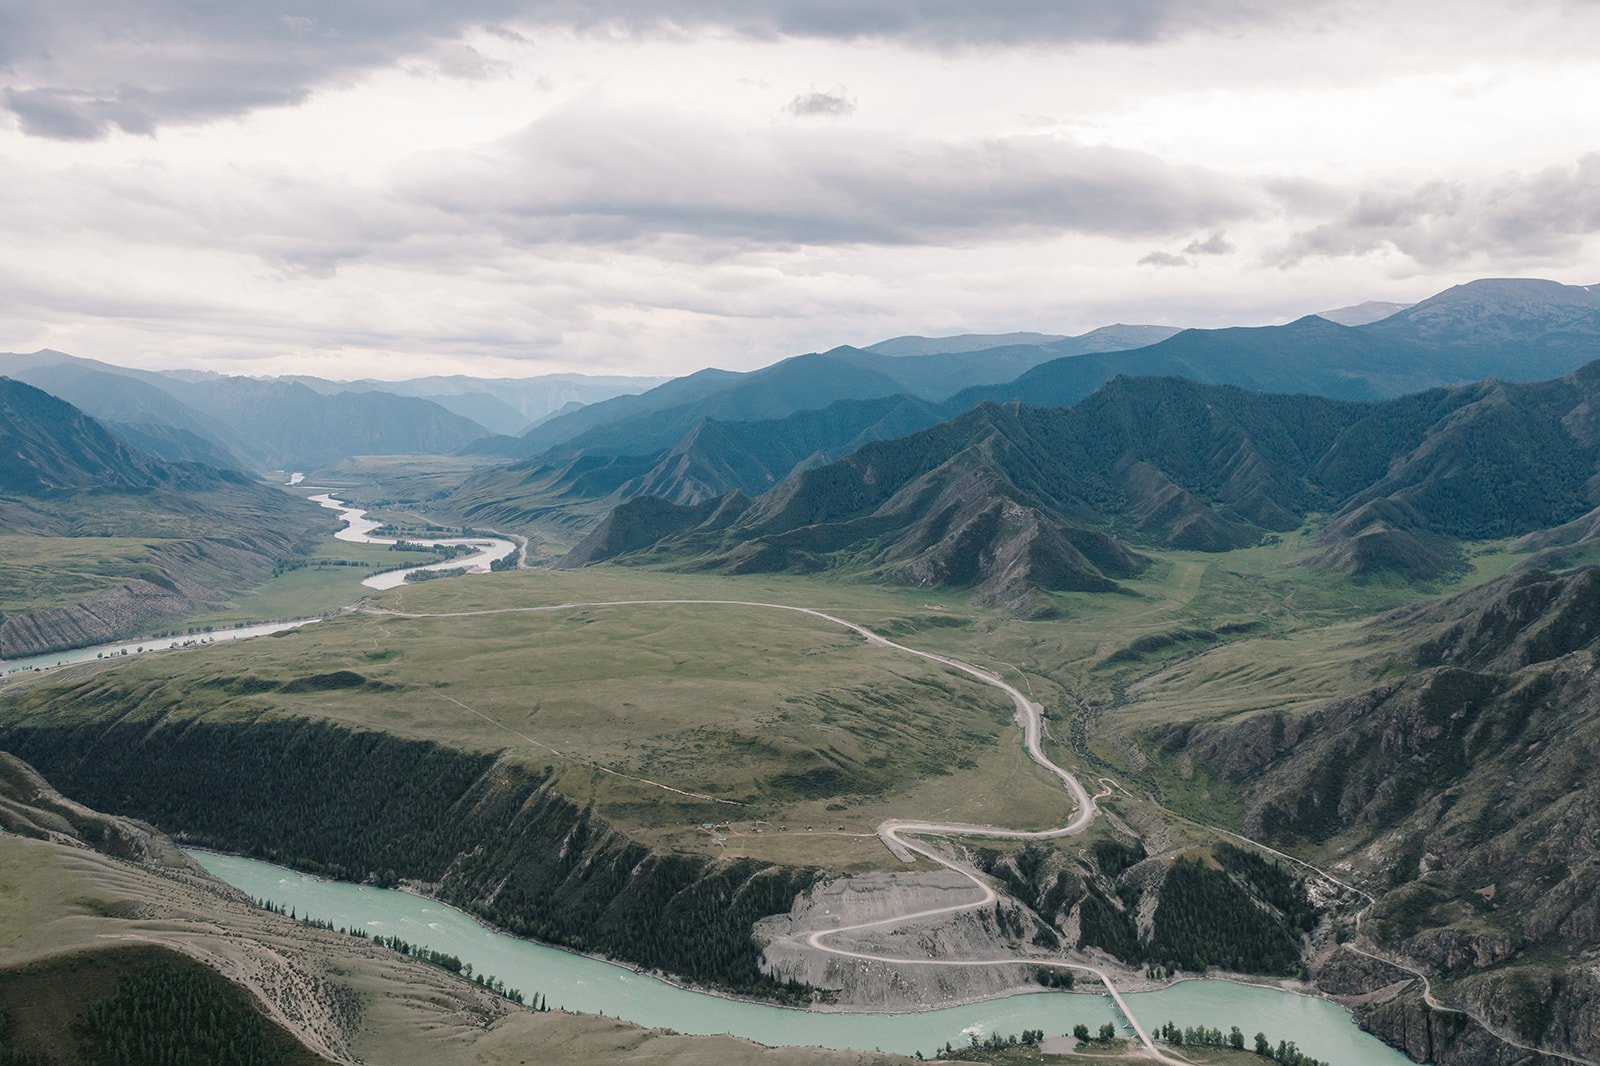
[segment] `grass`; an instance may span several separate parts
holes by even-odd
[[[182,619],[183,626],[224,626],[240,622],[312,617],[335,611],[372,592],[360,583],[374,572],[400,565],[431,561],[431,557],[391,552],[384,546],[330,540],[305,557],[306,566],[289,570],[229,599],[226,603]],[[338,562],[356,564],[340,566],[317,564]]]
[[[1021,755],[1008,704],[998,693],[927,661],[879,651],[819,620],[758,608],[641,605],[449,619],[342,617],[297,634],[117,666],[130,682],[157,684],[191,711],[228,715],[268,707],[478,750],[511,749],[537,765],[552,763],[562,792],[600,808],[652,845],[858,867],[883,861],[871,829],[881,818],[910,811],[1035,828],[1060,823],[1065,796]],[[1154,727],[1275,711],[1291,713],[1368,686],[1385,665],[1361,626],[1379,611],[1497,577],[1525,558],[1498,542],[1470,546],[1473,569],[1448,590],[1351,581],[1306,567],[1314,526],[1257,547],[1225,553],[1162,552],[1125,595],[1068,593],[1052,596],[1056,617],[1028,621],[972,605],[960,590],[931,591],[860,583],[843,574],[726,576],[618,566],[474,576],[403,587],[378,598],[386,607],[432,614],[632,599],[735,599],[817,606],[929,649],[983,664],[1024,687],[1046,709],[1048,742],[1059,761],[1111,777],[1197,818],[1234,824],[1239,814],[1228,789],[1185,761],[1161,756],[1146,739]],[[312,559],[360,562],[359,566],[291,570],[183,624],[208,625],[323,614],[370,593],[359,580],[395,559],[386,548],[327,540]],[[356,482],[351,498],[391,502],[406,521],[428,512],[414,501],[478,466],[453,458],[366,457],[314,475],[307,483]],[[208,679],[255,675],[275,683],[338,669],[354,669],[387,689],[230,697]],[[633,778],[738,802],[712,808]],[[813,825],[806,837],[775,837],[775,824]],[[700,829],[713,815],[736,816],[728,832]]]
[[[1237,827],[1240,813],[1229,788],[1183,760],[1160,758],[1145,738],[1151,728],[1175,723],[1206,722],[1265,712],[1301,713],[1321,701],[1367,689],[1393,668],[1385,642],[1371,642],[1366,623],[1384,611],[1430,597],[1461,591],[1501,576],[1531,557],[1505,550],[1505,541],[1467,546],[1473,568],[1456,582],[1435,589],[1383,583],[1358,584],[1304,565],[1312,534],[1309,528],[1262,546],[1225,553],[1158,552],[1147,574],[1125,583],[1133,595],[1073,593],[1053,596],[1057,617],[1025,621],[972,608],[950,591],[937,594],[951,612],[973,617],[968,626],[923,628],[911,643],[920,648],[947,652],[990,667],[1031,692],[1047,709],[1047,747],[1058,761],[1094,776],[1100,772],[1193,818]],[[1152,644],[1156,649],[1127,656],[1128,650]]]
[[[309,505],[292,506],[270,488],[225,484],[206,491],[78,492],[34,500],[0,500],[0,614],[16,614],[71,607],[139,580],[181,595],[144,597],[112,611],[73,619],[45,618],[37,628],[47,639],[82,640],[81,627],[101,640],[156,629],[172,628],[174,611],[188,609],[186,604],[257,585],[270,574],[276,560],[288,557],[327,526]]]
[[[534,765],[552,764],[558,790],[581,803],[591,803],[635,835],[657,846],[850,867],[891,861],[873,835],[878,820],[911,807],[967,820],[1047,827],[1068,811],[1066,796],[1020,754],[1009,699],[944,666],[872,646],[837,626],[807,616],[764,608],[666,604],[443,618],[348,615],[275,638],[149,658],[117,670],[115,681],[147,708],[177,706],[181,715],[247,716],[262,710],[318,718],[474,750],[510,750]],[[759,591],[667,575],[643,584],[627,572],[521,573],[448,581],[398,590],[383,602],[428,611],[640,596],[757,595]],[[356,689],[252,692],[339,670],[354,671],[370,683]],[[35,693],[22,712],[94,716],[117,712],[109,705],[52,705],[47,693]],[[880,597],[879,609],[858,614],[902,619],[900,598],[858,589],[849,598],[853,608]],[[716,805],[687,798],[651,783],[735,801]],[[708,833],[701,824],[728,818],[739,824],[724,833]],[[792,597],[796,589],[768,589],[772,598]]]
[[[1066,796],[1024,757],[1002,694],[925,660],[877,649],[819,619],[762,608],[646,604],[455,618],[341,617],[277,639],[211,647],[117,666],[119,679],[166,694],[187,713],[306,715],[474,750],[510,750],[536,766],[553,765],[561,792],[600,809],[632,834],[656,847],[857,869],[892,864],[872,833],[879,820],[907,813],[1039,829],[1060,823],[1070,809]],[[816,606],[919,646],[967,658],[1013,680],[1043,704],[1052,751],[1091,779],[1104,774],[1197,819],[1233,825],[1240,815],[1228,788],[1182,760],[1163,757],[1143,738],[1155,726],[1303,707],[1367,686],[1377,668],[1359,624],[1377,612],[1426,594],[1414,589],[1355,585],[1301,566],[1306,538],[1295,533],[1274,544],[1218,555],[1167,553],[1123,595],[1062,594],[1053,619],[1026,621],[972,605],[962,593],[864,584],[835,576],[697,574],[619,566],[472,576],[395,589],[377,601],[396,610],[435,614],[637,599],[733,599]],[[362,595],[360,568],[291,571],[197,623],[318,614]],[[354,690],[228,694],[218,679],[248,677],[275,685],[345,668],[376,684]],[[387,549],[329,541],[322,556],[387,563]],[[1504,550],[1486,550],[1464,585],[1503,571],[1512,561]],[[712,805],[657,786],[735,801]]]
[[[144,577],[154,569],[151,545],[143,539],[110,537],[79,537],[0,535],[0,590],[0,611],[23,612],[73,605],[96,594]]]

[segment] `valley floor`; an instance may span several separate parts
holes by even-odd
[[[0,727],[44,720],[86,727],[105,714],[162,724],[313,720],[543,767],[551,790],[660,854],[862,873],[908,869],[880,840],[879,826],[895,816],[1043,831],[1066,823],[1075,803],[1045,762],[1068,764],[1105,806],[1106,817],[1080,827],[1082,848],[1138,838],[1151,861],[1210,855],[1222,828],[1241,827],[1239,787],[1159,739],[1164,730],[1271,715],[1295,717],[1327,701],[1360,693],[1391,668],[1366,621],[1428,591],[1320,578],[1301,569],[1298,534],[1273,545],[1218,555],[1170,553],[1126,595],[1057,594],[1053,617],[1023,621],[952,594],[786,576],[725,577],[617,567],[504,574],[408,586],[297,634],[9,683],[0,695]],[[1,840],[41,880],[0,895],[30,901],[0,927],[8,965],[112,937],[148,939],[199,956],[270,1002],[296,1003],[300,966],[332,945],[194,882],[192,869],[137,870],[86,851],[46,855],[54,845]],[[431,1007],[419,1003],[415,985],[445,988],[430,970],[357,953],[358,992],[380,1012],[353,1037],[333,1018],[280,1014],[317,1053],[340,1061],[356,1054],[377,1061],[470,1061],[416,1056],[470,1048],[471,1061],[512,1061],[514,1042],[534,1035],[549,1054],[684,1062],[707,1048],[589,1019],[528,1014],[453,988]],[[757,605],[811,606],[1004,679],[1042,713],[1041,760],[1029,760],[1004,696],[948,663],[892,654],[827,619]],[[1305,860],[1337,863],[1336,877],[1359,881],[1374,875],[1347,839],[1297,848]],[[106,918],[74,900],[164,900],[151,919]],[[926,990],[844,981],[881,1008],[928,1002]],[[1518,561],[1499,545],[1481,546],[1464,586],[1492,579]],[[1013,950],[1017,940],[992,929],[969,931],[993,951]],[[730,1044],[716,1049],[741,1061],[795,1061]],[[218,939],[175,915],[188,913],[241,935]],[[967,991],[989,994],[1018,983],[997,973]],[[418,1026],[445,1040],[416,1049]],[[926,852],[909,868],[937,877]]]

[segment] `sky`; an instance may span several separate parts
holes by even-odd
[[[454,373],[517,376],[554,372],[681,374],[709,365],[746,370],[792,354],[900,336],[1029,330],[1073,335],[1114,321],[1196,326],[1263,324],[1367,300],[1411,301],[1478,276],[1537,276],[1580,285],[1600,282],[1600,3],[1590,0],[1275,3],[1261,0],[163,0],[0,0],[0,350],[52,348],[127,365],[351,378]]]

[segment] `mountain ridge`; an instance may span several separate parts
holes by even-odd
[[[332,525],[321,509],[235,472],[184,461],[168,461],[137,451],[79,409],[35,387],[0,376],[0,535],[7,537],[8,551],[0,560],[0,659],[148,634],[154,626],[265,580],[278,562],[302,552]]]
[[[629,557],[737,572],[848,567],[875,577],[919,585],[970,584],[991,600],[1021,601],[1027,588],[1063,590],[1098,585],[1138,572],[1128,558],[1111,563],[1111,573],[1075,563],[1056,574],[994,584],[999,546],[971,523],[998,502],[1060,539],[1102,534],[1131,555],[1141,546],[1220,552],[1300,527],[1312,513],[1328,513],[1312,562],[1359,579],[1392,572],[1408,580],[1441,579],[1462,565],[1457,541],[1519,535],[1570,521],[1594,509],[1592,481],[1600,477],[1600,361],[1564,378],[1540,383],[1485,382],[1370,403],[1260,393],[1172,378],[1117,377],[1071,409],[984,404],[965,415],[907,437],[875,442],[834,463],[798,471],[763,495],[702,500],[676,512],[665,501],[621,503],[569,556],[566,566]],[[653,521],[663,530],[653,541],[640,532]]]
[[[229,465],[262,469],[311,469],[355,454],[452,451],[485,435],[485,428],[428,400],[385,393],[341,393],[325,397],[301,384],[219,375],[181,376],[127,368],[44,349],[36,353],[0,353],[0,374],[27,381],[68,401],[113,429],[128,425],[127,436],[156,446],[170,458],[201,454],[229,460]]]

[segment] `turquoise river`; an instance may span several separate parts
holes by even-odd
[[[346,928],[358,927],[450,953],[527,994],[542,993],[553,1007],[617,1017],[643,1025],[692,1034],[734,1034],[768,1045],[817,1046],[929,1054],[949,1043],[959,1046],[994,1032],[1007,1035],[1035,1028],[1057,1036],[1081,1021],[1095,1030],[1106,1021],[1122,1022],[1107,996],[1086,993],[1038,992],[937,1010],[893,1014],[797,1010],[726,998],[684,989],[633,970],[489,930],[461,911],[418,895],[322,879],[247,858],[197,851],[191,856],[217,877],[252,896]],[[1131,1009],[1149,1029],[1169,1020],[1181,1026],[1240,1027],[1249,1039],[1262,1030],[1272,1041],[1293,1040],[1305,1052],[1338,1066],[1409,1066],[1410,1060],[1358,1029],[1346,1010],[1325,1000],[1219,980],[1194,980],[1159,991],[1128,995]]]

